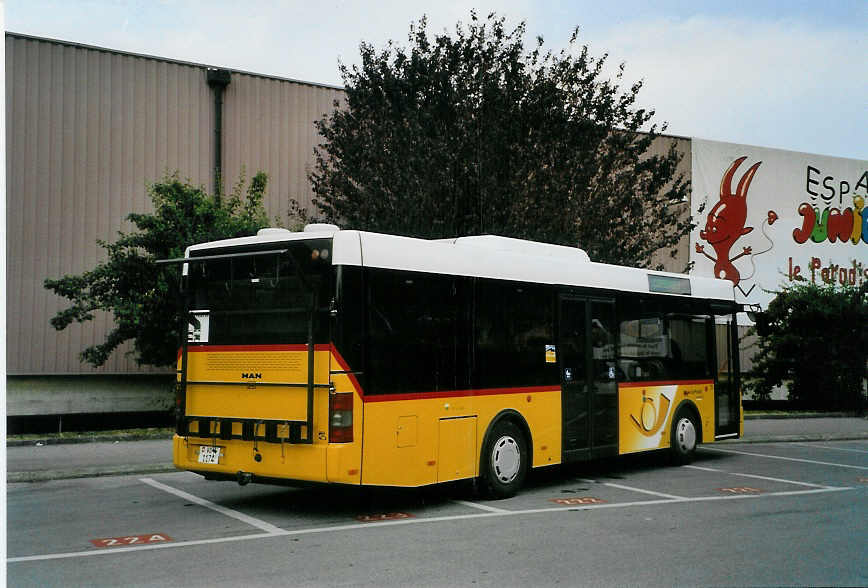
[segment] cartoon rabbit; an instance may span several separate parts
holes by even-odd
[[[730,252],[735,242],[742,236],[752,231],[754,227],[746,227],[747,207],[746,197],[751,181],[762,162],[757,162],[747,170],[738,183],[735,194],[732,193],[731,183],[736,170],[747,157],[740,157],[732,163],[722,178],[720,189],[720,199],[708,213],[705,229],[700,232],[700,238],[706,241],[715,250],[716,258],[707,253],[704,245],[696,243],[696,251],[714,262],[714,274],[716,278],[729,280],[737,287],[742,276],[732,262],[752,252],[752,247],[744,247],[742,252],[730,258]]]

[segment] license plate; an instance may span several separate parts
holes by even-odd
[[[209,464],[219,464],[219,460],[221,453],[221,448],[214,446],[200,446],[198,458],[198,463]]]

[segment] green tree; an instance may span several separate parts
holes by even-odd
[[[115,243],[97,242],[106,250],[107,260],[80,275],[68,275],[58,279],[45,279],[44,287],[73,302],[71,306],[58,312],[50,321],[55,330],[63,330],[72,323],[92,320],[97,311],[113,313],[114,325],[104,342],[86,348],[80,355],[82,361],[97,366],[103,365],[116,348],[131,339],[138,364],[165,366],[174,364],[179,340],[180,290],[178,266],[156,266],[155,260],[182,257],[187,246],[200,242],[251,235],[268,224],[262,201],[267,185],[267,175],[260,171],[252,179],[245,193],[243,178],[226,198],[220,195],[209,196],[202,188],[180,180],[176,172],[147,187],[154,206],[154,214],[131,213],[126,217],[137,229],[129,233],[120,232]]]
[[[607,55],[592,57],[587,46],[578,46],[576,28],[567,48],[557,53],[544,52],[541,36],[529,52],[524,45],[525,23],[507,31],[504,19],[492,14],[483,20],[473,12],[468,26],[457,25],[454,35],[429,36],[425,17],[410,26],[409,48],[391,44],[379,53],[368,43],[361,43],[361,66],[340,66],[346,92],[344,100],[315,124],[325,140],[315,151],[316,163],[309,176],[318,209],[325,219],[348,227],[429,238],[489,233],[585,248],[593,260],[648,267],[653,252],[674,246],[691,228],[690,220],[672,203],[686,201],[688,184],[676,170],[680,158],[673,141],[664,154],[650,154],[649,147],[666,125],[651,124],[655,111],[636,107],[641,81],[622,89],[623,63],[611,79],[606,77]]]
[[[789,389],[789,398],[797,407],[820,410],[863,410],[862,392],[868,358],[868,281],[860,287],[841,287],[834,284],[794,284],[781,290],[757,320],[758,348],[747,386],[760,398],[768,398],[773,388],[786,383]]]

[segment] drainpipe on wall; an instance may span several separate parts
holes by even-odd
[[[215,197],[219,198],[221,194],[222,172],[222,121],[223,99],[224,90],[231,80],[231,74],[229,70],[225,69],[207,68],[207,83],[214,93],[214,193]]]

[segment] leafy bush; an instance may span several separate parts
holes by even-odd
[[[154,262],[159,259],[183,257],[186,246],[207,241],[251,235],[268,224],[263,204],[268,175],[260,171],[252,179],[245,193],[243,177],[227,199],[219,194],[210,197],[202,188],[180,180],[176,172],[147,187],[155,212],[151,214],[133,213],[125,217],[138,229],[130,233],[119,232],[119,239],[113,243],[98,242],[106,251],[108,259],[80,275],[67,275],[58,279],[45,279],[44,287],[73,302],[71,306],[58,312],[50,321],[55,330],[63,330],[72,323],[92,320],[96,312],[103,311],[113,313],[114,325],[104,342],[86,348],[81,354],[81,360],[100,367],[123,342],[132,340],[136,360],[140,364],[167,366],[175,363],[179,339],[180,289],[180,272],[178,266],[157,266]]]
[[[525,23],[510,30],[494,13],[483,20],[472,12],[468,25],[457,24],[455,32],[429,35],[425,18],[411,25],[407,48],[391,43],[382,52],[362,42],[360,66],[340,67],[346,94],[334,111],[315,123],[324,140],[316,151],[316,165],[309,175],[319,211],[326,219],[352,228],[427,238],[439,238],[478,234],[496,234],[584,248],[594,260],[647,267],[654,252],[673,248],[691,229],[690,217],[676,203],[686,201],[688,184],[676,168],[681,158],[673,141],[658,155],[649,149],[664,127],[653,122],[654,111],[636,105],[642,82],[623,86],[624,64],[609,77],[606,53],[597,58],[577,42],[577,28],[566,48],[558,52],[544,51],[541,37],[525,48]]]
[[[759,399],[768,398],[773,388],[786,383],[789,389],[789,399],[796,408],[819,410],[854,410],[861,414],[863,407],[863,390],[868,356],[868,281],[859,287],[809,283],[786,286],[769,305],[767,311],[759,316],[755,330],[759,336],[758,348],[748,386]]]

